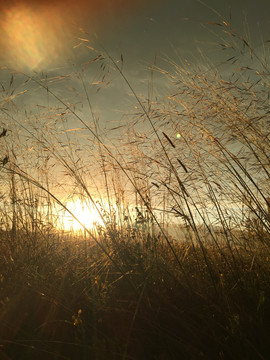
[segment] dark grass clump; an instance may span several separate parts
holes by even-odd
[[[1,265],[1,351],[4,359],[49,359],[117,359],[121,358],[132,359],[229,359],[267,359],[270,353],[269,344],[269,330],[270,317],[269,304],[270,286],[269,282],[270,256],[258,248],[251,253],[241,248],[237,260],[226,253],[226,262],[216,250],[208,249],[211,260],[211,274],[198,247],[193,249],[188,243],[175,244],[175,250],[184,268],[180,271],[174,257],[161,242],[148,238],[143,242],[127,239],[117,246],[118,250],[113,252],[112,257],[124,270],[124,276],[113,265],[99,248],[89,240],[85,251],[85,240],[77,240],[77,244],[65,242],[50,250],[39,247],[39,251],[27,246],[20,246],[20,256],[13,254],[13,249],[5,250],[5,258]]]

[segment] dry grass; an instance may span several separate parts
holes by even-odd
[[[234,51],[223,65],[227,71],[211,66],[204,69],[187,64],[183,67],[170,62],[170,70],[151,68],[167,77],[168,96],[151,101],[138,96],[124,75],[122,58],[119,66],[105,51],[87,65],[101,68],[100,78],[104,80],[115,70],[122,78],[136,99],[136,113],[129,115],[128,125],[117,128],[119,137],[105,136],[91,101],[92,88],[87,88],[87,67],[81,73],[49,79],[45,77],[24,78],[23,89],[31,84],[49,96],[52,103],[35,111],[26,110],[22,121],[16,103],[24,91],[14,88],[13,75],[7,87],[3,86],[1,110],[7,120],[3,121],[0,136],[2,151],[0,158],[1,203],[0,212],[1,265],[0,272],[1,303],[0,357],[6,359],[190,359],[269,359],[270,238],[269,197],[269,68],[264,58],[253,52],[250,42],[236,33],[229,23],[221,19],[218,28],[226,34],[225,51]],[[74,215],[68,207],[68,201],[75,197],[86,200],[98,211],[103,224],[79,233],[60,231],[56,225],[61,222],[59,206]],[[80,79],[84,98],[89,108],[90,120],[79,111],[80,103],[60,96],[54,86],[70,79],[73,75]],[[242,62],[240,70],[234,71],[237,61]],[[241,56],[249,63],[246,67]]]

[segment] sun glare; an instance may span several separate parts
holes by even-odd
[[[109,24],[110,19],[118,18],[117,19],[127,18],[127,13],[133,15],[136,8],[140,9],[145,2],[140,0],[127,2],[120,0],[94,0],[90,1],[86,0],[79,0],[75,1],[71,0],[48,1],[42,0],[38,1],[32,0],[17,0],[13,2],[8,1],[0,3],[0,46],[1,50],[0,57],[0,65],[11,67],[15,70],[21,71],[28,70],[41,71],[46,70],[52,66],[62,66],[64,61],[73,57],[73,52],[72,48],[76,46],[78,39],[76,34],[78,29],[84,28],[89,33],[97,33],[98,30],[104,31],[104,24]]]
[[[19,68],[25,68],[33,70],[40,70],[45,64],[47,65],[55,61],[63,49],[62,45],[63,41],[63,25],[61,19],[58,15],[57,12],[31,8],[21,4],[10,8],[5,11],[3,21],[1,26],[4,30],[2,40],[5,44],[6,57],[10,65]]]
[[[76,201],[71,201],[66,204],[67,209],[69,209],[74,216],[88,229],[92,229],[98,225],[103,225],[103,221],[98,211],[93,204],[89,203],[83,202],[79,199],[74,200]],[[58,223],[58,227],[65,230],[70,231],[79,231],[85,229],[69,212],[65,210],[60,210],[60,222]]]

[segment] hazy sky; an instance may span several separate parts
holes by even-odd
[[[228,19],[230,6],[233,25],[240,29],[246,14],[251,32],[257,36],[259,27],[262,35],[270,29],[270,2],[266,0],[253,1],[249,0],[205,0],[205,5],[196,0],[159,0],[153,1],[131,0],[127,1],[121,0],[64,0],[60,1],[54,0],[0,0],[0,28],[1,32],[0,43],[0,57],[2,65],[9,65],[19,68],[24,67],[37,70],[49,68],[71,56],[71,47],[78,42],[75,38],[80,36],[78,29],[83,28],[89,33],[89,39],[96,33],[104,46],[114,52],[121,51],[132,59],[148,60],[156,54],[173,56],[175,51],[183,55],[195,53],[197,46],[209,50],[207,43],[213,41],[214,37],[211,32],[217,30],[208,26],[208,30],[203,28],[199,21],[215,21],[219,20],[217,15],[208,8],[212,7]],[[187,21],[186,17],[192,19]]]
[[[246,17],[251,36],[255,46],[260,46],[261,41],[270,40],[270,0],[205,0],[204,4],[197,0],[87,0],[59,0],[0,0],[0,66],[6,65],[16,70],[21,70],[30,74],[34,71],[39,72],[43,70],[54,75],[68,73],[67,59],[77,63],[83,63],[93,57],[83,45],[97,46],[97,42],[93,40],[96,34],[99,43],[117,60],[123,53],[124,63],[124,70],[127,74],[136,91],[143,92],[147,89],[142,84],[149,75],[145,70],[156,58],[158,66],[166,56],[175,60],[187,58],[191,63],[200,61],[198,48],[214,62],[218,60],[218,56],[224,54],[213,44],[220,42],[220,31],[219,27],[203,23],[210,22],[220,22],[217,12],[226,18],[232,15],[232,24],[241,31]],[[123,96],[125,91],[120,82],[116,82],[110,89],[104,90],[106,107],[103,100],[97,100],[98,107],[107,114],[113,108],[120,107],[129,100]],[[0,81],[6,80],[7,72],[0,72]],[[32,94],[31,99],[38,102],[40,98],[38,94]],[[74,48],[79,43],[84,44]],[[88,39],[89,43],[84,40]]]

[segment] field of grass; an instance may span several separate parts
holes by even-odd
[[[254,52],[248,39],[236,33],[229,23],[222,20],[218,27],[227,37],[220,46],[225,50],[225,61],[217,67],[206,63],[205,68],[168,62],[163,69],[151,66],[150,75],[164,76],[168,93],[158,96],[150,91],[147,100],[136,93],[125,75],[122,58],[118,63],[105,52],[89,54],[90,62],[80,73],[48,78],[42,74],[31,78],[23,74],[11,74],[9,84],[2,84],[0,108],[3,118],[0,125],[0,360],[56,359],[130,360],[219,359],[270,359],[270,222],[269,69],[266,53]],[[92,100],[92,87],[87,82],[88,71],[98,69],[105,88],[116,72],[135,100],[135,109],[124,122],[107,134],[98,119]],[[20,100],[26,90],[39,91],[51,100],[47,105],[41,104],[37,111],[21,107]],[[100,221],[90,228],[70,206],[74,198],[94,209]],[[83,93],[69,101],[65,84],[73,77],[80,81]],[[63,228],[63,212],[81,223],[81,231]],[[81,115],[80,96],[88,106],[87,114]],[[62,86],[63,94],[59,95],[57,84]]]

